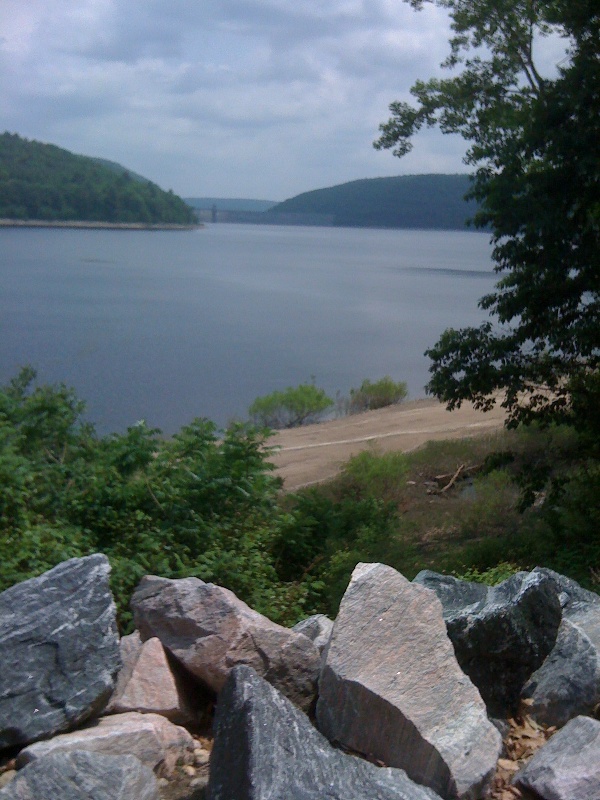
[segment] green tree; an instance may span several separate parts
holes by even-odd
[[[276,391],[270,394],[256,398],[249,408],[249,414],[254,423],[262,426],[274,428],[288,428],[300,426],[307,423],[316,421],[325,411],[333,406],[334,401],[326,395],[325,391],[311,383],[306,383],[295,387],[289,387],[282,391]]]
[[[575,394],[593,392],[599,400],[600,316],[600,9],[596,0],[431,0],[450,13],[453,32],[446,67],[454,71],[451,77],[417,82],[411,89],[417,105],[397,102],[389,106],[393,116],[382,127],[376,148],[392,148],[399,157],[411,150],[410,137],[422,127],[438,124],[444,133],[458,133],[470,144],[464,161],[475,169],[470,195],[482,204],[474,219],[476,226],[491,227],[495,268],[500,278],[494,290],[479,302],[499,324],[488,321],[479,327],[445,331],[428,353],[432,361],[428,390],[453,408],[470,399],[481,409],[491,408],[499,391],[512,423],[573,417]],[[534,57],[546,36],[564,37],[565,57],[543,75]],[[424,0],[410,0],[415,9],[422,8]]]

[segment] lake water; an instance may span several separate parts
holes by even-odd
[[[429,365],[423,354],[445,328],[477,324],[485,318],[476,301],[494,286],[488,234],[468,232],[347,229],[216,224],[192,232],[49,229],[0,229],[0,383],[8,381],[24,363],[33,364],[41,381],[68,383],[87,403],[88,415],[100,432],[121,431],[141,418],[170,434],[197,416],[207,416],[222,426],[235,417],[243,417],[254,397],[312,379],[332,394],[386,375],[408,383],[411,398],[423,396]]]

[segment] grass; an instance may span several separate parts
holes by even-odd
[[[460,575],[474,580],[509,574],[511,570],[548,566],[570,575],[584,585],[597,590],[595,575],[600,564],[600,544],[590,543],[588,506],[597,515],[596,507],[590,503],[588,483],[570,483],[566,515],[556,503],[557,491],[571,471],[580,469],[579,440],[573,431],[565,427],[553,427],[543,430],[533,428],[508,431],[466,439],[434,442],[409,454],[366,451],[351,459],[335,479],[316,488],[299,492],[292,502],[295,508],[301,508],[303,521],[310,520],[312,548],[309,556],[325,586],[327,612],[333,614],[356,561],[381,561],[394,567],[410,579],[423,568]],[[580,525],[577,534],[566,534],[560,523],[560,515]],[[292,575],[294,559],[285,556]],[[582,499],[572,490],[578,486]]]

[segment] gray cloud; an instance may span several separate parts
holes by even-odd
[[[447,50],[448,26],[444,15],[434,7],[417,14],[399,0],[212,0],[30,0],[3,0],[0,10],[1,127],[79,152],[113,159],[184,195],[233,195],[282,199],[302,191],[362,177],[415,172],[462,171],[463,143],[430,131],[422,135],[408,159],[399,161],[370,147],[391,101],[408,97],[408,89],[416,78],[434,75]]]

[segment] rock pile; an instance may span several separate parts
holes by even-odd
[[[497,765],[507,762],[498,730],[522,701],[536,722],[561,728],[514,776],[510,796],[530,791],[543,800],[600,800],[600,723],[593,716],[600,699],[600,597],[548,569],[518,574],[493,589],[424,571],[411,583],[390,567],[379,564],[357,565],[334,623],[319,614],[289,631],[255,612],[226,589],[191,578],[175,581],[149,576],[139,585],[132,602],[137,632],[119,641],[106,557],[98,554],[70,561],[0,594],[0,753],[17,771],[0,770],[0,800],[103,800],[125,798],[159,800],[168,781],[209,761],[194,736],[207,707],[215,701],[214,742],[207,796],[212,800],[476,800],[489,795]],[[201,780],[185,796],[199,798]]]

